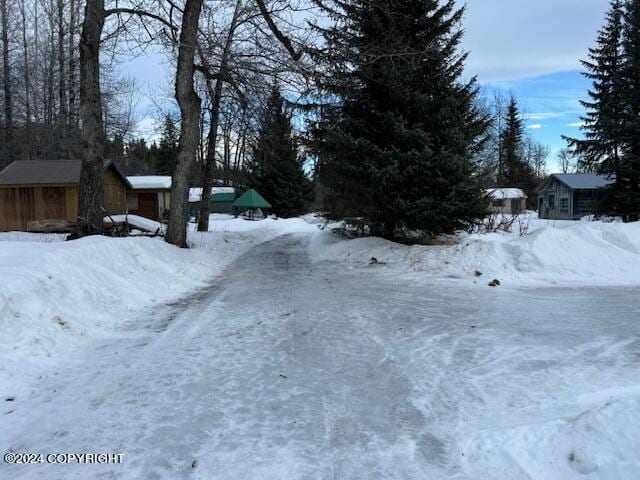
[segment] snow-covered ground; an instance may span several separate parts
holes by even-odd
[[[300,219],[250,222],[227,215],[213,214],[210,233],[195,232],[195,226],[190,224],[189,241],[192,248],[186,251],[167,245],[161,238],[116,238],[92,237],[65,243],[65,235],[48,235],[14,232],[0,234],[0,346],[0,384],[4,393],[27,388],[30,380],[38,375],[39,368],[49,366],[71,349],[84,345],[93,338],[129,334],[139,328],[139,322],[149,311],[204,287],[237,257],[255,245],[292,230],[314,231],[318,228]]]
[[[640,277],[640,226],[632,224],[529,221],[529,234],[460,235],[453,245],[408,247],[376,239],[341,240],[307,219],[249,221],[214,215],[209,233],[190,232],[190,250],[175,249],[158,238],[91,238],[65,243],[60,236],[0,233],[0,452],[124,453],[123,465],[0,465],[0,479],[112,479],[356,479],[637,480],[640,476]],[[498,289],[486,286],[495,277],[503,283]]]
[[[377,238],[367,238],[339,241],[331,235],[317,236],[312,245],[314,257],[319,260],[339,259],[356,268],[366,268],[374,257],[378,262],[377,268],[393,273],[417,272],[416,279],[454,278],[485,286],[494,279],[499,279],[503,286],[586,285],[640,285],[640,224],[540,220],[534,215],[526,215],[517,222],[510,233],[503,232],[484,234],[460,234],[450,245],[434,246],[405,246]],[[520,236],[520,222],[528,233]]]

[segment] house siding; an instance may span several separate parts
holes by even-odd
[[[568,187],[564,184],[553,178],[551,183],[542,191],[539,200],[539,217],[545,219],[570,220],[574,219],[574,199],[573,190]],[[563,204],[563,200],[567,200],[568,208],[562,208]]]
[[[540,219],[569,220],[578,220],[587,215],[597,213],[597,208],[598,202],[602,195],[602,189],[573,189],[556,179],[552,177],[546,185],[540,191],[538,207],[538,214]],[[563,208],[563,199],[566,200],[567,208]]]

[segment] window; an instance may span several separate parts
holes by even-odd
[[[494,207],[504,207],[505,205],[505,200],[503,199],[494,199],[492,202],[492,203]]]
[[[554,194],[550,194],[548,198],[549,209],[550,208],[555,208],[555,196]]]
[[[560,201],[560,208],[561,212],[569,213],[569,198],[561,198]]]

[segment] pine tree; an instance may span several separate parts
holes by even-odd
[[[173,175],[176,163],[179,137],[179,133],[173,120],[167,115],[164,120],[162,133],[157,152],[155,152],[156,168],[156,172],[161,175]]]
[[[586,125],[582,128],[585,139],[565,138],[580,159],[580,170],[592,170],[615,179],[614,183],[608,188],[602,206],[602,210],[621,215],[630,220],[637,220],[640,207],[640,1],[636,0],[613,0],[607,15],[605,25],[599,33],[595,48],[590,49],[589,60],[582,62],[587,71],[584,75],[594,82],[589,94],[590,101],[582,102],[588,114],[582,119]]]
[[[324,88],[341,104],[326,114],[323,124],[317,129],[320,149],[320,179],[327,189],[326,206],[331,217],[362,216],[379,234],[394,239],[397,228],[422,229],[434,235],[468,226],[486,213],[486,205],[474,179],[475,170],[471,158],[480,135],[487,127],[487,120],[475,108],[477,88],[474,80],[464,83],[460,80],[466,56],[457,51],[463,33],[459,28],[464,9],[456,10],[454,0],[352,0],[336,2],[334,14],[340,24],[323,32],[330,49],[326,64],[330,69]]]
[[[619,214],[629,221],[638,221],[640,213],[640,0],[627,0],[625,7],[624,24],[622,39],[623,54],[624,58],[622,72],[623,82],[623,101],[625,106],[621,136],[623,143],[621,159],[615,162],[603,162],[603,169],[606,173],[615,174],[616,181],[606,202]]]
[[[284,107],[284,100],[277,85],[273,87],[260,121],[258,138],[253,151],[253,157],[248,174],[248,187],[254,188],[272,204],[272,212],[281,217],[292,217],[305,213],[312,197],[312,186],[304,171],[302,159],[299,155],[297,146],[292,134],[291,120]]]
[[[507,109],[505,123],[505,127],[502,133],[502,150],[501,154],[502,162],[502,170],[498,177],[499,186],[520,188],[526,192],[529,198],[535,198],[536,180],[533,168],[528,163],[524,155],[524,132],[523,123],[519,111],[516,98],[512,94]]]
[[[623,6],[621,0],[614,0],[607,14],[605,25],[599,32],[595,48],[589,49],[589,59],[581,62],[587,71],[583,75],[594,82],[588,93],[591,100],[581,102],[587,113],[581,120],[585,123],[581,128],[585,139],[576,139],[565,137],[575,154],[580,160],[580,169],[595,170],[607,174],[616,174],[621,159],[623,142],[622,133],[624,106],[623,56],[622,45],[623,23]]]

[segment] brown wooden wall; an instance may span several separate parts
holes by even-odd
[[[0,185],[0,231],[26,231],[28,222],[35,220],[64,219],[73,222],[77,221],[78,184],[69,184],[65,185]],[[107,214],[120,214],[126,212],[126,205],[127,185],[112,167],[104,172],[103,206]]]
[[[56,219],[64,219],[75,222],[77,213],[78,185],[39,185],[32,186],[0,187],[0,231],[26,231],[28,222],[33,220]]]
[[[121,177],[116,174],[113,168],[109,168],[104,172],[103,195],[103,206],[107,214],[121,214],[126,212],[126,206],[127,186],[123,181]]]

